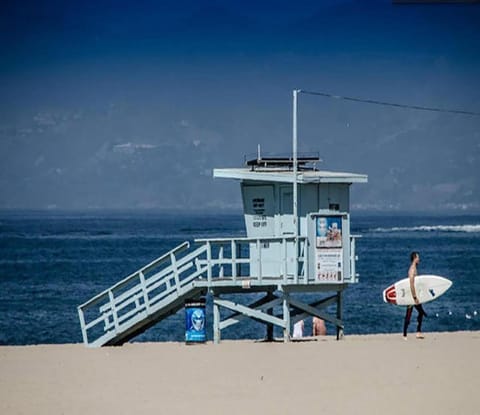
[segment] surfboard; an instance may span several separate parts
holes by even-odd
[[[436,299],[446,292],[452,284],[452,281],[440,276],[432,275],[420,275],[415,278],[415,290],[419,303],[425,303]],[[411,292],[409,279],[405,278],[386,288],[383,292],[383,298],[385,302],[403,306],[414,305],[415,303]]]

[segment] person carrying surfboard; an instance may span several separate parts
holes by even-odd
[[[420,261],[420,256],[418,252],[412,252],[410,256],[411,263],[409,268],[408,275],[412,296],[416,304],[407,306],[406,315],[405,315],[403,331],[403,337],[406,341],[407,337],[407,331],[410,321],[413,309],[414,306],[418,313],[417,322],[417,331],[416,335],[417,339],[423,339],[424,337],[421,331],[422,325],[423,317],[427,315],[424,310],[417,297],[415,287],[415,278],[417,275],[417,266]]]

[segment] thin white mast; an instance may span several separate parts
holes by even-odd
[[[298,166],[297,143],[297,94],[302,90],[293,90],[293,144],[292,142],[293,150],[293,174],[294,178],[293,183],[293,222],[295,230],[294,251],[295,249],[294,260],[295,258],[294,267],[294,275],[295,283],[299,282],[298,281],[298,239],[299,235],[298,212],[297,199],[298,201],[298,187],[297,178]]]

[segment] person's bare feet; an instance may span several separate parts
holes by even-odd
[[[417,333],[416,336],[417,339],[423,339],[426,337],[421,333]]]

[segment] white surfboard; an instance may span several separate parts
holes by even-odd
[[[420,275],[415,278],[415,290],[419,303],[424,303],[435,300],[447,291],[452,284],[452,281],[440,276],[432,275]],[[409,278],[405,278],[386,288],[383,292],[383,298],[385,302],[403,306],[414,305],[415,303],[411,292]]]

